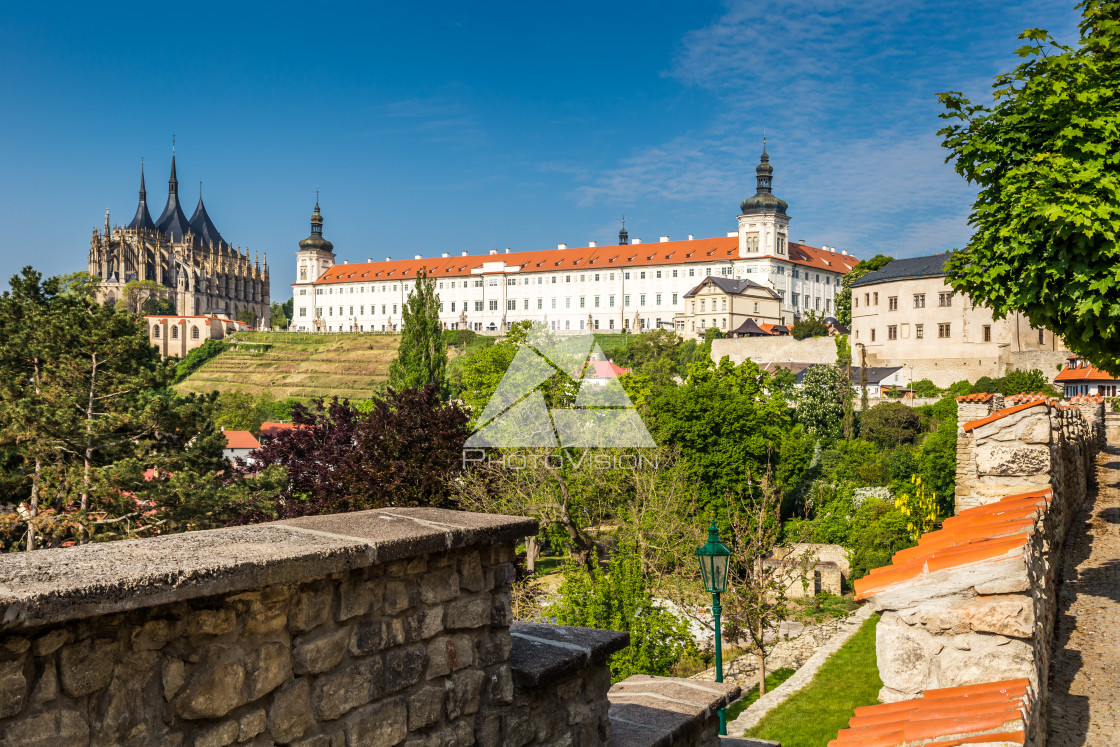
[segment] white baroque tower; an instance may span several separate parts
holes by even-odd
[[[789,218],[786,212],[788,204],[772,194],[773,168],[770,164],[764,139],[764,147],[756,173],[757,186],[755,195],[744,200],[740,205],[741,213],[738,218],[739,257],[744,258],[767,256],[788,257]]]

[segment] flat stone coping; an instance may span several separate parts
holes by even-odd
[[[590,665],[602,662],[609,656],[629,645],[629,633],[560,625],[514,622],[510,627],[512,646],[510,663],[515,687],[532,690],[551,683],[558,677],[578,671]]]
[[[668,747],[681,743],[691,730],[704,721],[717,718],[716,712],[740,696],[739,686],[726,683],[702,682],[687,679],[634,675],[614,685],[609,691],[611,731],[611,747]]]
[[[0,555],[0,631],[8,631],[203,597],[297,582],[419,555],[512,541],[537,533],[536,519],[425,508],[387,508],[343,514],[307,517],[249,526],[167,535],[148,539],[89,544],[75,547]]]

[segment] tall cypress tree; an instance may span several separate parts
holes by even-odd
[[[423,269],[418,273],[414,289],[410,293],[402,312],[402,333],[397,359],[390,364],[388,385],[397,390],[435,385],[442,394],[446,389],[447,359],[447,347],[443,339],[442,326],[439,320],[439,298],[435,290],[435,281]]]

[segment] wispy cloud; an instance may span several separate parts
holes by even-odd
[[[1020,9],[1010,17],[997,3],[893,2],[886,0],[791,0],[778,5],[733,0],[713,23],[684,34],[665,76],[715,97],[719,114],[670,140],[632,152],[606,174],[587,180],[575,190],[581,205],[640,203],[661,200],[679,203],[722,201],[731,207],[753,190],[753,170],[764,130],[769,136],[776,192],[789,201],[797,233],[865,255],[885,250],[902,257],[959,246],[968,239],[967,215],[974,191],[951,169],[936,133],[941,124],[936,92],[957,88],[975,96],[984,96],[993,75],[1015,63],[1008,53],[1020,28],[1060,18],[1058,33],[1070,33],[1068,0],[1040,0],[1028,13]]]
[[[387,124],[385,134],[420,136],[428,141],[477,145],[484,140],[484,133],[477,119],[459,97],[439,96],[431,98],[412,98],[383,104],[379,108],[380,113],[385,119]]]

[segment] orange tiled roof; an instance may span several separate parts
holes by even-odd
[[[840,731],[836,739],[829,742],[829,747],[951,747],[999,742],[1025,744],[1025,720],[1032,707],[1033,696],[1028,679],[1020,679],[948,688],[926,690],[921,698],[856,708],[848,728]]]
[[[292,430],[298,427],[292,423],[274,422],[263,422],[259,430],[260,435],[269,436],[274,436],[281,431]]]
[[[1120,380],[1101,369],[1088,365],[1072,368],[1068,364],[1054,379],[1055,382],[1085,382],[1090,381],[1106,383],[1120,383]]]
[[[239,430],[224,430],[223,432],[227,440],[227,444],[226,448],[233,449],[256,449],[262,447],[259,442],[249,431]]]
[[[1069,400],[1069,404],[1099,404],[1104,402],[1106,398],[1101,395],[1074,395]]]
[[[996,502],[964,510],[943,522],[942,529],[923,534],[916,546],[899,551],[893,557],[890,565],[872,570],[868,575],[854,582],[857,600],[863,600],[897,584],[910,582],[937,571],[1006,557],[1010,553],[1024,547],[1042,511],[1054,499],[1050,487],[1006,497]]]
[[[994,395],[990,393],[975,393],[973,394],[959,396],[954,399],[958,402],[988,402]]]
[[[592,270],[671,265],[699,262],[738,259],[738,236],[705,239],[506,253],[334,265],[314,282],[321,283],[404,280],[415,278],[418,271],[425,269],[432,278],[468,277],[485,263],[504,262],[507,267],[520,267],[521,273]],[[844,274],[858,263],[856,257],[801,244],[789,243],[787,259],[796,264]]]
[[[1015,413],[1037,405],[1049,404],[1049,398],[1043,397],[998,410],[983,418],[964,424],[962,427],[965,432],[969,431]]]

